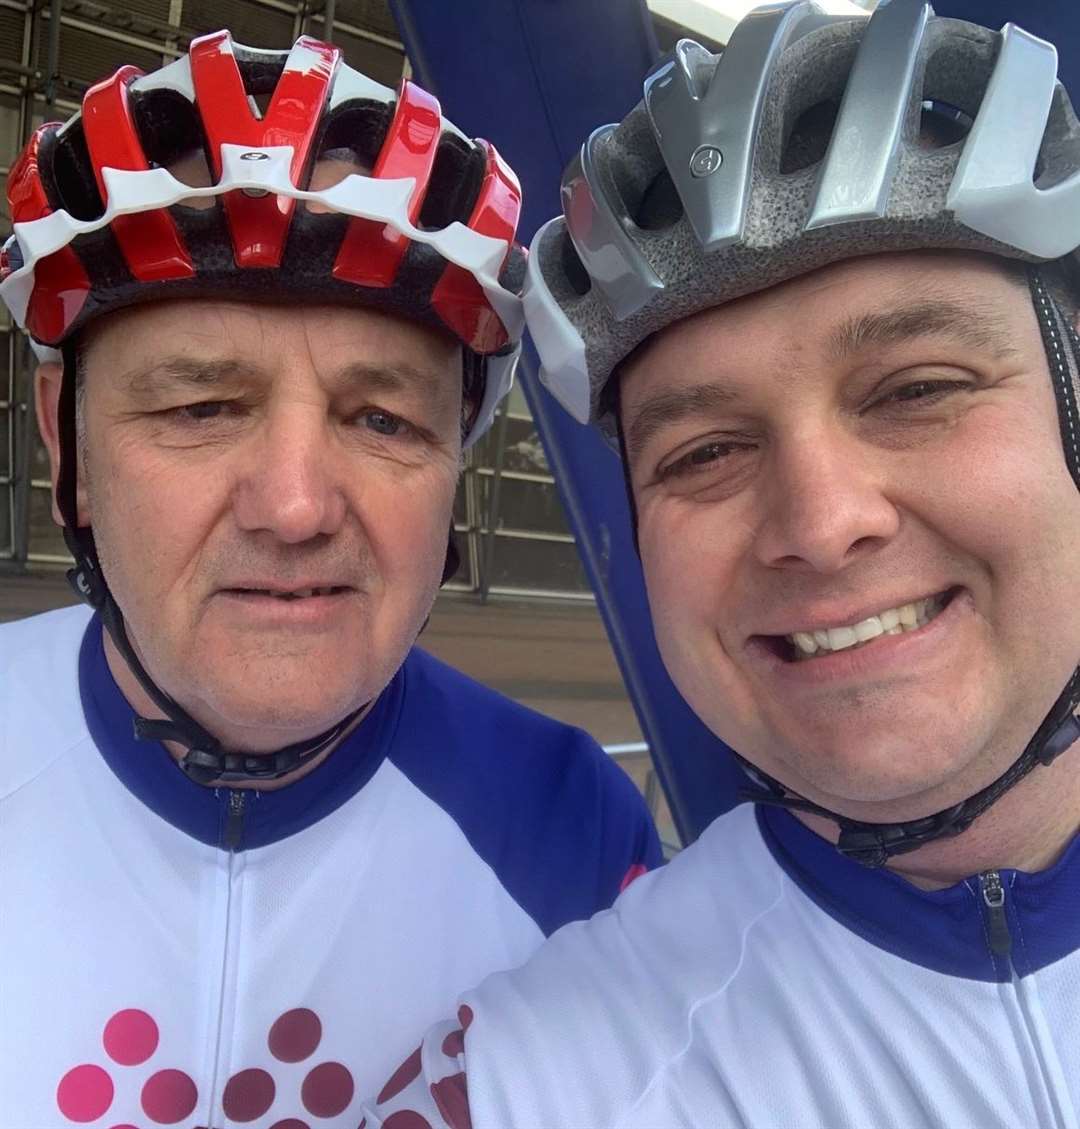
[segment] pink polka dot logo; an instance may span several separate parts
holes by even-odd
[[[160,1041],[158,1024],[146,1011],[127,1009],[116,1012],[106,1023],[101,1037],[106,1057],[118,1068],[140,1068],[131,1073],[94,1063],[82,1063],[65,1072],[55,1092],[59,1110],[68,1121],[82,1124],[102,1122],[104,1129],[147,1129],[123,1119],[142,1114],[151,1125],[188,1126],[199,1102],[199,1088],[190,1073],[174,1068],[156,1068],[152,1062]],[[260,1121],[273,1111],[277,1117],[267,1129],[313,1129],[306,1117],[324,1120],[344,1114],[354,1097],[354,1080],[349,1070],[339,1062],[321,1061],[310,1064],[322,1040],[322,1024],[316,1012],[297,1007],[280,1015],[272,1024],[266,1040],[273,1071],[260,1067],[242,1069],[227,1079],[220,1105],[228,1121],[243,1124]],[[112,1110],[113,1118],[101,1122]]]

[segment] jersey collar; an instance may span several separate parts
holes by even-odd
[[[1080,949],[1080,835],[1075,838],[1055,865],[1036,874],[1006,868],[998,871],[1005,891],[1005,910],[1012,939],[1011,958],[993,956],[986,935],[987,917],[978,874],[937,892],[921,890],[890,870],[870,870],[840,855],[835,848],[782,808],[757,807],[758,826],[771,853],[792,880],[830,916],[877,947],[943,974],[985,981],[1008,981],[1013,975],[1026,976]]]
[[[79,678],[82,706],[91,737],[111,771],[137,799],[177,829],[210,846],[222,846],[230,789],[205,787],[187,778],[161,744],[135,739],[133,728],[135,713],[113,678],[104,653],[102,623],[96,614],[87,626],[79,653]],[[263,846],[302,831],[337,809],[365,785],[385,758],[396,731],[404,689],[405,669],[401,668],[358,726],[326,760],[301,779],[275,791],[244,790],[246,797],[241,847],[247,849]]]

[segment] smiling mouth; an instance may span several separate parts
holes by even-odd
[[[223,590],[228,594],[246,597],[264,598],[290,602],[318,597],[336,596],[352,590],[347,586],[334,586],[302,588],[293,590],[276,590],[257,588],[231,588]]]
[[[882,611],[853,624],[794,632],[783,636],[759,636],[772,651],[787,662],[806,662],[842,651],[859,649],[873,643],[886,636],[895,636],[915,632],[924,627],[939,615],[959,592],[960,588],[951,588],[936,595]]]

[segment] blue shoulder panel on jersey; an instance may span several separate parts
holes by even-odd
[[[405,692],[398,732],[388,757],[414,784],[453,818],[477,853],[489,864],[509,893],[547,935],[569,921],[585,918],[613,903],[626,876],[636,868],[652,869],[662,862],[659,841],[640,794],[623,771],[585,733],[535,713],[482,686],[416,648],[407,663]]]
[[[89,731],[102,756],[118,778],[141,802],[179,830],[210,846],[223,845],[230,790],[205,787],[188,780],[161,744],[135,739],[133,728],[135,714],[113,679],[104,655],[101,621],[96,615],[86,630],[80,652],[79,669],[80,694]],[[253,849],[290,836],[324,818],[354,795],[369,780],[384,759],[393,737],[401,702],[404,678],[400,670],[358,727],[338,750],[308,775],[280,790],[267,792],[245,790],[245,810],[238,849]]]
[[[1080,836],[1076,837],[1055,866],[1033,874],[1007,869],[999,871],[1006,894],[1005,908],[1012,940],[1011,960],[993,956],[988,945],[983,905],[977,875],[942,890],[923,891],[889,870],[870,870],[848,859],[786,810],[759,806],[756,817],[767,846],[783,869],[817,905],[839,922],[879,948],[924,967],[952,976],[985,981],[1009,981],[1013,972],[1025,976],[1080,950]]]

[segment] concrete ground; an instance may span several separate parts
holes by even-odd
[[[471,596],[441,595],[419,644],[447,663],[527,706],[587,730],[603,745],[640,742],[642,737],[599,616],[592,604],[557,601],[518,602],[494,599],[484,606]],[[61,570],[26,574],[0,573],[0,623],[76,602]],[[650,768],[647,755],[621,755],[617,760],[643,791],[659,794],[658,788],[648,786]],[[664,840],[673,843],[676,838],[664,800],[658,795],[655,814]]]

